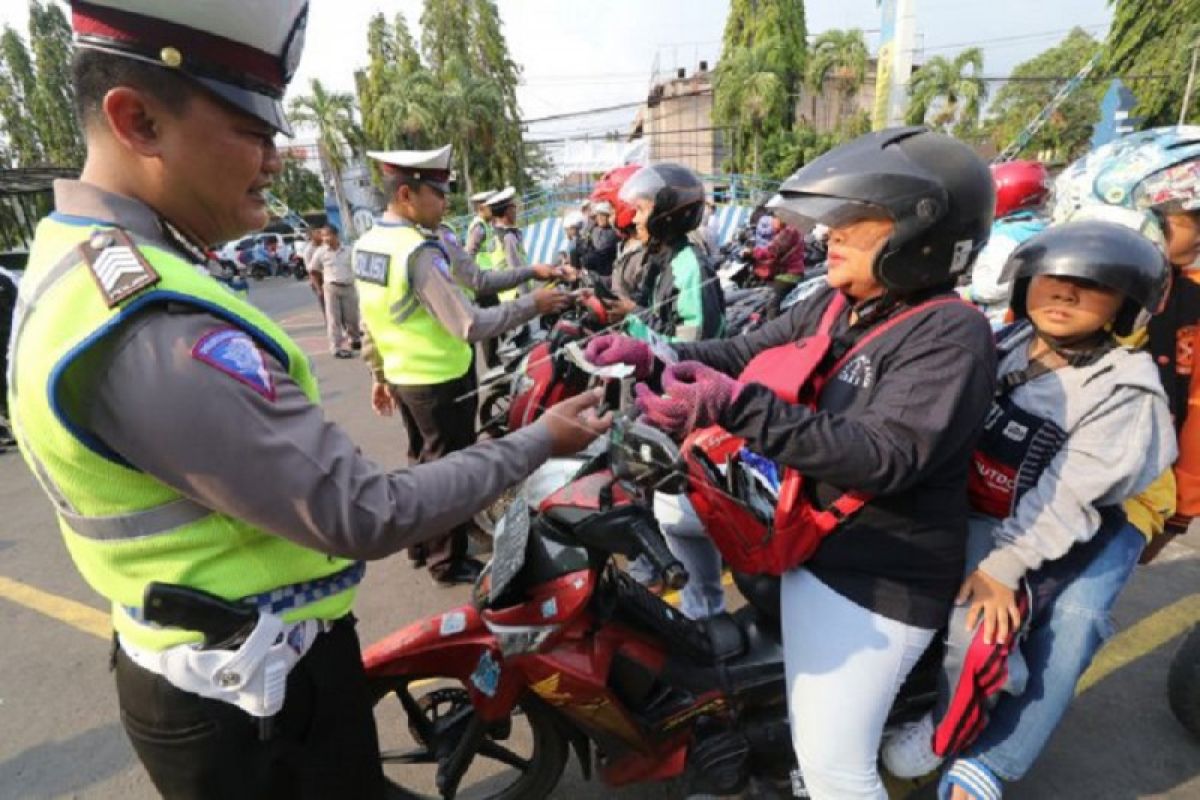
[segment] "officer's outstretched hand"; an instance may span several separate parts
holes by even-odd
[[[371,400],[372,406],[378,415],[386,417],[392,416],[395,408],[395,399],[388,384],[375,381],[372,386],[372,393]]]
[[[539,315],[543,315],[561,312],[570,306],[574,299],[571,294],[555,288],[544,287],[536,290],[532,293],[534,298],[535,306]]]
[[[543,419],[552,439],[551,451],[553,456],[564,456],[576,453],[584,448],[600,435],[608,430],[612,421],[612,412],[606,413],[602,416],[596,414],[595,408],[603,398],[603,390],[594,389],[556,404],[545,413]]]

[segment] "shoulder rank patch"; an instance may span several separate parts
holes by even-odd
[[[129,297],[159,282],[161,278],[124,231],[117,229],[106,229],[95,232],[88,241],[81,244],[79,248],[108,307],[113,308]]]
[[[246,385],[271,402],[276,399],[276,388],[272,377],[266,366],[263,355],[248,334],[235,328],[222,328],[207,333],[196,342],[191,351],[193,358],[207,364]]]
[[[355,277],[359,280],[383,286],[388,284],[390,270],[391,258],[389,254],[355,249],[354,254],[354,261],[353,265]]]

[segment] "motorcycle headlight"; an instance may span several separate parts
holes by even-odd
[[[508,626],[495,624],[485,621],[487,628],[495,636],[502,655],[506,657],[536,652],[560,626],[556,624],[543,626]]]

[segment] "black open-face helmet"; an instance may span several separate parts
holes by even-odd
[[[699,226],[703,217],[705,194],[704,186],[696,173],[684,166],[672,162],[643,167],[624,183],[619,193],[619,200],[636,208],[639,200],[649,200],[654,204],[646,223],[647,230],[652,238],[661,241],[678,241]]]
[[[1161,310],[1170,286],[1170,267],[1162,250],[1146,237],[1123,225],[1112,222],[1085,220],[1053,226],[1024,242],[1013,251],[1005,265],[1002,282],[1012,281],[1011,309],[1018,319],[1028,318],[1027,297],[1031,278],[1040,275],[1081,279],[1121,292],[1126,299],[1113,322],[1113,332],[1119,336],[1127,336],[1147,323],[1150,316]]]
[[[905,294],[953,284],[970,266],[989,238],[995,205],[993,181],[988,167],[965,143],[921,127],[903,127],[868,133],[811,161],[784,182],[767,207],[787,223],[807,231],[819,223],[834,228],[864,219],[890,219],[896,227],[874,265],[875,279],[894,294]]]

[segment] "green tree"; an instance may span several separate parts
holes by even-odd
[[[735,150],[735,170],[741,171],[747,168],[754,174],[760,174],[759,152],[762,140],[788,130],[782,123],[787,116],[789,96],[781,76],[766,66],[767,60],[758,48],[743,48],[724,58],[718,67],[714,91],[714,120],[719,123],[733,126],[732,135],[744,144],[748,138],[750,159],[738,159]]]
[[[910,124],[925,124],[946,130],[969,130],[978,124],[983,102],[986,97],[986,86],[982,79],[983,55],[979,48],[968,48],[951,60],[941,56],[935,56],[920,67],[910,82],[910,103],[908,118]]]
[[[1191,49],[1200,39],[1200,0],[1108,0],[1113,9],[1113,19],[1105,45],[1105,55],[1102,65],[1103,73],[1121,75],[1139,100],[1133,114],[1144,117],[1146,127],[1177,124],[1179,119],[1191,61]],[[1191,100],[1188,122],[1200,122],[1200,88],[1196,88]],[[1148,76],[1142,80],[1132,80],[1131,76]]]
[[[30,3],[29,36],[37,80],[30,110],[41,139],[47,161],[57,165],[81,165],[84,157],[84,147],[81,134],[73,113],[74,92],[71,78],[72,36],[70,25],[59,5],[52,3],[42,4],[36,1]]]
[[[465,61],[458,56],[452,56],[443,64],[440,83],[441,90],[438,96],[440,116],[444,126],[444,134],[454,147],[464,182],[465,194],[470,197],[475,191],[472,168],[472,154],[477,148],[492,149],[497,143],[497,130],[490,122],[503,113],[504,99],[496,83],[472,72]]]
[[[805,83],[811,92],[820,94],[827,80],[833,80],[836,92],[835,119],[842,120],[844,103],[851,102],[862,86],[865,78],[869,54],[861,29],[831,30],[819,35],[813,44],[809,58]]]
[[[437,122],[436,93],[432,76],[422,63],[403,16],[397,13],[394,24],[389,24],[382,14],[376,14],[368,24],[368,67],[356,74],[357,93],[363,117],[364,138],[377,149],[422,149],[432,145]]]
[[[763,143],[781,132],[791,131],[795,124],[794,101],[804,77],[806,53],[806,26],[803,0],[732,0],[724,31],[722,52],[714,82],[714,124],[726,127],[733,153],[729,166],[736,171],[775,171],[775,165],[759,158]]]
[[[375,148],[428,148],[449,142],[454,145],[456,163],[468,192],[477,184],[496,186],[512,183],[522,187],[527,184],[526,157],[516,93],[521,70],[510,56],[494,0],[427,0],[420,19],[422,31],[419,51],[401,15],[390,26],[380,14],[372,18],[368,30],[368,66],[356,76],[366,139]]]
[[[793,131],[778,131],[765,141],[763,147],[763,160],[768,166],[764,174],[776,180],[782,181],[805,164],[843,142],[847,137],[836,132],[819,132],[808,124],[797,126]],[[869,114],[865,132],[870,129]]]
[[[7,25],[0,37],[0,107],[10,163],[15,166],[28,166],[45,163],[45,156],[35,119],[30,112],[36,87],[33,64],[24,41],[18,33]]]
[[[301,158],[291,154],[284,154],[282,171],[274,181],[272,188],[279,198],[293,210],[302,214],[307,212],[324,210],[324,190],[320,178],[304,166]]]
[[[312,127],[317,132],[317,147],[323,174],[332,185],[342,220],[343,236],[349,239],[355,235],[353,223],[342,185],[342,176],[348,157],[362,151],[362,133],[354,118],[354,99],[349,92],[327,91],[318,79],[312,79],[310,86],[311,94],[295,97],[290,104],[289,115],[294,123]]]
[[[983,130],[1000,149],[1013,142],[1030,121],[1050,102],[1069,77],[1075,75],[1100,49],[1101,44],[1080,28],[1074,28],[1062,42],[1018,66],[1013,70],[1012,79],[999,90],[990,106]],[[1106,82],[1095,82],[1082,85],[1062,103],[1026,148],[1033,153],[1051,150],[1062,160],[1073,160],[1089,149],[1093,126],[1099,117],[1099,105],[1106,87]],[[1063,80],[1053,81],[1031,80],[1045,76],[1063,76]]]

